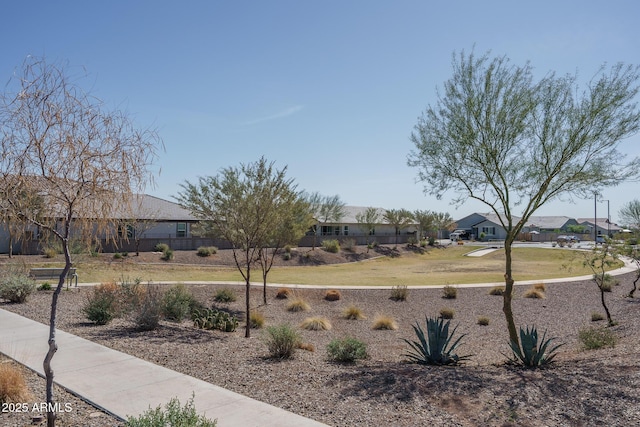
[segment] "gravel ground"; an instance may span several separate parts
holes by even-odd
[[[299,329],[304,341],[314,347],[314,351],[298,350],[290,361],[269,360],[262,330],[252,330],[252,338],[245,339],[242,325],[233,333],[197,330],[187,321],[181,323],[163,322],[158,330],[147,332],[136,332],[127,319],[117,319],[105,327],[87,324],[81,309],[91,288],[81,288],[62,293],[58,310],[59,328],[102,344],[333,426],[600,426],[640,426],[640,334],[637,329],[640,311],[640,298],[623,298],[631,287],[632,275],[625,275],[606,297],[613,317],[620,324],[612,328],[619,341],[614,348],[586,351],[581,349],[577,332],[582,328],[604,326],[603,321],[591,322],[592,312],[603,312],[597,287],[590,281],[546,285],[546,299],[522,298],[527,287],[518,287],[513,304],[517,325],[534,325],[563,344],[553,366],[539,370],[528,370],[505,364],[509,351],[501,297],[488,295],[488,288],[460,288],[456,300],[442,299],[442,289],[410,289],[407,302],[391,301],[389,290],[341,290],[342,298],[332,303],[324,299],[325,290],[295,289],[312,307],[309,312],[293,313],[286,311],[287,300],[275,299],[276,289],[269,289],[268,306],[261,305],[261,288],[252,289],[252,305],[263,313],[268,325],[289,324],[296,327],[308,316],[321,316],[329,319],[333,327],[328,331],[308,331]],[[430,367],[406,363],[407,347],[402,338],[414,339],[412,324],[424,322],[425,316],[437,316],[442,307],[456,310],[452,325],[458,325],[457,334],[466,334],[458,354],[472,357],[459,367]],[[327,362],[326,346],[333,338],[353,336],[367,344],[369,359],[348,365]],[[34,294],[25,305],[0,304],[0,307],[48,324],[50,292],[41,291]],[[117,420],[102,415],[95,420],[96,410],[78,401],[72,414],[61,414],[61,426],[116,425]],[[214,305],[213,296],[220,285],[188,285],[189,289],[203,304]],[[379,315],[393,316],[399,327],[396,331],[371,330],[372,321]],[[0,425],[28,425],[31,419],[15,414],[0,414]],[[367,318],[362,320],[342,319],[342,311],[351,304],[359,307]],[[243,287],[233,287],[239,300],[221,307],[242,314],[244,305]],[[30,379],[32,391],[44,389],[44,380]],[[476,322],[479,316],[489,317],[489,326],[480,326]],[[57,400],[71,399],[59,390]],[[223,419],[223,413],[211,415]]]

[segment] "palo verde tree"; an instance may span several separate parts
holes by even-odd
[[[506,57],[490,58],[488,54],[480,57],[463,53],[453,56],[453,75],[445,84],[434,105],[429,106],[419,119],[410,138],[416,147],[409,155],[407,165],[418,168],[418,179],[425,183],[425,192],[441,198],[448,189],[458,194],[454,201],[460,205],[469,198],[480,201],[496,214],[505,232],[505,285],[503,308],[511,341],[519,345],[512,304],[514,278],[512,272],[512,243],[534,212],[548,201],[562,197],[590,197],[603,187],[615,185],[638,174],[640,161],[636,158],[625,163],[624,157],[617,149],[620,141],[639,131],[640,115],[634,100],[638,92],[638,68],[619,64],[607,69],[602,67],[582,91],[579,87],[577,76],[560,76],[550,73],[535,82],[532,66],[528,63],[523,66],[512,65]],[[618,159],[614,168],[610,159]]]
[[[636,233],[640,232],[640,200],[636,199],[628,202],[619,210],[619,217],[621,222],[627,226]]]
[[[411,212],[405,209],[388,209],[383,215],[383,219],[389,224],[393,226],[395,231],[395,246],[397,249],[399,234],[400,236],[401,231],[408,227],[412,222],[414,220],[413,215]]]
[[[181,185],[182,189],[175,198],[185,208],[200,220],[199,225],[194,231],[199,234],[220,237],[231,244],[235,264],[245,281],[246,317],[245,337],[250,338],[250,292],[252,267],[260,258],[262,250],[273,240],[274,230],[280,230],[282,218],[278,215],[281,208],[285,213],[291,208],[288,204],[296,202],[300,196],[292,179],[286,177],[286,167],[280,170],[276,169],[273,162],[268,162],[264,157],[255,162],[222,169],[217,176],[200,177],[198,182],[194,184],[187,181]],[[292,219],[288,214],[286,219]]]
[[[28,57],[19,73],[14,74],[0,100],[0,125],[2,152],[0,159],[0,186],[3,190],[4,202],[10,206],[13,214],[41,229],[59,242],[64,255],[65,265],[52,295],[48,342],[49,348],[43,363],[46,380],[46,398],[49,408],[53,407],[53,373],[51,361],[57,349],[56,338],[56,319],[57,303],[67,274],[72,265],[69,247],[70,240],[85,237],[93,241],[97,235],[109,236],[114,229],[113,213],[125,209],[134,190],[142,191],[147,183],[152,181],[153,175],[150,171],[161,142],[154,130],[136,128],[128,115],[120,111],[108,111],[103,103],[83,91],[78,84],[72,82],[63,67],[38,58]],[[32,203],[23,204],[26,195],[39,200],[37,209],[31,209]],[[48,426],[55,426],[56,413],[49,411],[47,415]]]
[[[367,253],[369,250],[369,240],[370,236],[374,234],[376,225],[380,222],[380,213],[379,209],[372,207],[368,207],[362,212],[358,212],[355,216],[356,221],[364,232],[366,237]]]

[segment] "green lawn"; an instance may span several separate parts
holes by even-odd
[[[469,257],[464,255],[474,249],[467,247],[451,247],[446,249],[432,249],[424,254],[408,254],[395,258],[384,257],[356,263],[316,266],[274,267],[268,277],[270,283],[323,285],[330,286],[355,285],[381,286],[404,285],[434,285],[497,282],[503,281],[504,269],[504,253],[502,249],[481,257]],[[234,268],[185,266],[168,264],[140,265],[113,262],[110,266],[86,260],[77,264],[78,274],[82,282],[102,282],[140,279],[144,282],[181,281],[242,281],[239,272]],[[590,270],[584,267],[581,252],[556,249],[514,248],[513,253],[514,280],[531,280],[577,276],[591,274]],[[257,269],[252,272],[252,281],[261,282],[261,271]]]

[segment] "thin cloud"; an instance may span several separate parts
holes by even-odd
[[[278,119],[284,118],[292,115],[302,110],[304,106],[298,105],[286,109],[279,112],[275,114],[268,116],[259,118],[249,121],[242,123],[245,125],[252,125]]]

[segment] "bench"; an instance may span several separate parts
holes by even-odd
[[[62,268],[31,268],[29,274],[34,280],[55,279],[59,279],[64,269]],[[78,287],[78,277],[76,272],[76,268],[70,268],[67,274],[66,281],[67,279],[67,289],[75,278],[75,286]]]

